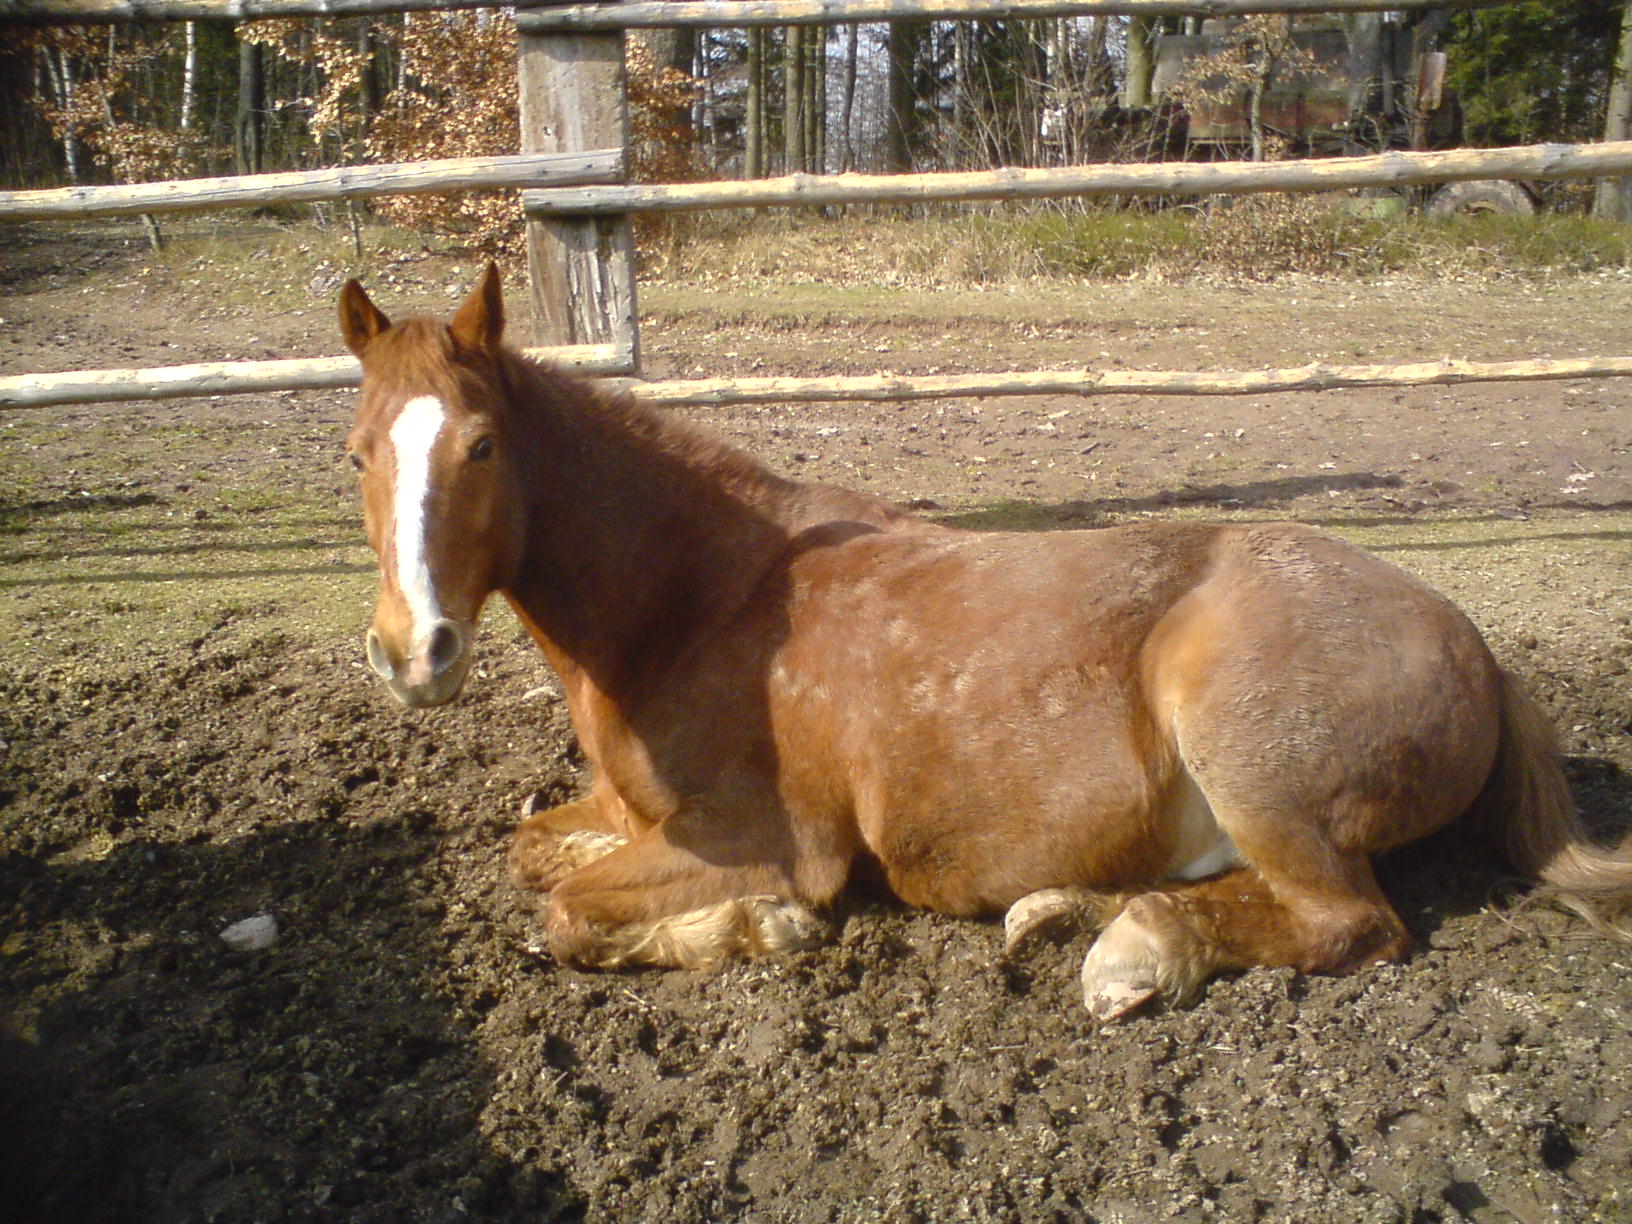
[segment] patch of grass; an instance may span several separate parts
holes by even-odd
[[[228,487],[219,490],[216,495],[218,508],[225,512],[240,515],[262,515],[279,509],[287,503],[276,488],[250,486],[246,487]]]
[[[1186,245],[1194,228],[1193,215],[1177,209],[1157,212],[1111,210],[1077,213],[1050,210],[1014,219],[986,217],[985,222],[1012,231],[1013,239],[1035,246],[1042,267],[1052,274],[1111,279],[1140,274],[1160,264],[1166,253]]]
[[[1472,273],[1511,272],[1585,272],[1632,267],[1632,228],[1592,217],[1549,214],[1526,218],[1490,214],[1440,218],[1417,215],[1401,218],[1388,225],[1368,224],[1369,261],[1376,267]]]
[[[1577,215],[1432,217],[1416,215],[1366,216],[1333,198],[1266,195],[1225,199],[1160,210],[1050,207],[942,209],[924,215],[858,210],[839,218],[804,214],[714,215],[692,225],[685,240],[645,252],[643,275],[660,282],[853,286],[958,287],[1057,279],[1236,277],[1264,280],[1286,272],[1329,274],[1421,273],[1426,275],[1563,273],[1632,268],[1632,230]]]
[[[271,621],[298,642],[329,642],[361,633],[373,601],[377,573],[350,501],[339,498],[331,471],[295,463],[265,447],[245,444],[254,429],[227,418],[184,438],[167,429],[133,425],[128,411],[114,418],[52,423],[49,416],[32,417],[13,436],[33,447],[0,450],[0,484],[32,468],[37,474],[26,496],[0,502],[0,668],[33,669],[39,659],[71,654],[78,663],[114,674],[138,674],[152,659],[203,640],[235,644]]]
[[[362,256],[357,255],[349,228],[342,222],[321,228],[311,224],[276,225],[270,222],[250,225],[223,220],[216,223],[199,222],[170,234],[164,251],[153,257],[153,266],[162,273],[181,281],[195,281],[219,306],[294,309],[310,305],[312,282],[338,284],[342,278],[377,276],[380,265],[408,253],[445,249],[447,242],[395,227],[366,222],[362,228]],[[268,266],[277,268],[276,276],[267,276]]]
[[[1106,525],[1106,521],[1094,509],[1091,503],[1050,505],[1015,499],[1005,499],[934,516],[935,521],[947,526],[980,531],[1052,531]]]

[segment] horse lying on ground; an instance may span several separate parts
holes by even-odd
[[[1010,946],[1061,914],[1097,903],[1107,921],[1081,971],[1086,1003],[1103,1020],[1155,999],[1185,1000],[1218,971],[1271,964],[1339,974],[1406,955],[1408,935],[1374,880],[1371,856],[1417,840],[1473,809],[1519,867],[1598,909],[1632,895],[1632,851],[1592,849],[1581,831],[1546,719],[1455,606],[1402,571],[1308,526],[1157,523],[1061,533],[966,533],[918,520],[870,497],[784,478],[694,428],[505,348],[499,275],[492,266],[448,324],[417,317],[392,325],[354,281],[340,295],[341,329],[365,371],[350,448],[382,577],[367,657],[407,706],[439,705],[460,693],[485,598],[502,592],[557,672],[594,781],[588,797],[526,818],[510,857],[517,882],[548,892],[545,937],[562,963],[702,965],[729,955],[805,947],[824,932],[818,914],[860,869],[882,879],[902,902],[960,916],[1004,912]]]

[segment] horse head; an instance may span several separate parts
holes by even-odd
[[[522,522],[518,484],[510,456],[509,415],[501,344],[504,321],[500,276],[492,264],[449,322],[413,317],[393,325],[353,279],[341,290],[339,316],[344,340],[363,365],[363,380],[347,451],[360,479],[366,532],[380,563],[380,593],[366,641],[369,662],[398,699],[410,707],[439,705],[457,696],[470,667],[478,615],[488,595],[505,586],[519,559]]]

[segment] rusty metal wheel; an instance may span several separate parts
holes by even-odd
[[[1474,180],[1448,184],[1436,191],[1423,207],[1426,214],[1438,216],[1492,214],[1519,216],[1534,216],[1536,206],[1533,197],[1519,184],[1503,180]]]

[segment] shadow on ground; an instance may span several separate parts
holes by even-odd
[[[403,1202],[421,1203],[425,1218],[575,1218],[582,1209],[564,1181],[537,1166],[521,1169],[487,1149],[478,1122],[497,1075],[472,1038],[481,1013],[441,988],[450,946],[441,929],[446,903],[425,883],[422,868],[440,854],[441,838],[426,815],[412,814],[362,825],[303,821],[224,841],[174,845],[129,841],[104,858],[47,861],[15,854],[0,860],[0,891],[15,899],[6,954],[31,962],[18,986],[54,976],[61,984],[3,1045],[4,1157],[15,1219],[80,1223],[264,1218],[270,1206],[286,1219],[395,1220]],[[228,920],[264,912],[278,916],[279,941],[264,952],[234,952],[218,936]]]

